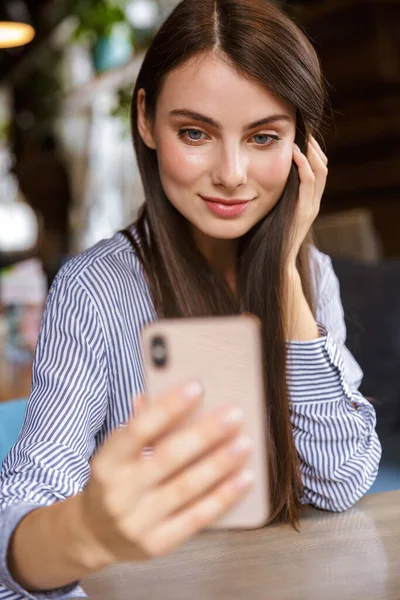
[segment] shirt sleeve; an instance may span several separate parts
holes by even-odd
[[[321,338],[310,341],[295,341],[288,343],[287,362],[287,372],[290,403],[289,408],[295,442],[299,457],[303,488],[303,502],[328,511],[343,511],[350,507],[366,493],[376,479],[381,455],[381,446],[375,430],[376,422],[375,410],[371,404],[358,390],[363,375],[359,366],[345,345],[346,330],[338,280],[334,272],[330,258],[313,249],[318,275],[316,287],[316,315]]]
[[[90,471],[89,460],[96,447],[96,438],[105,418],[107,403],[107,376],[104,340],[100,319],[92,302],[78,281],[59,276],[56,280],[49,294],[41,327],[33,368],[33,383],[22,429],[17,442],[4,461],[0,479],[0,600],[43,600],[81,597],[85,595],[77,584],[47,593],[31,594],[21,588],[12,578],[7,568],[7,550],[11,536],[21,519],[36,508],[61,501],[80,492],[88,481]]]

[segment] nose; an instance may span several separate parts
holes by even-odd
[[[247,183],[247,169],[248,167],[247,158],[244,152],[242,152],[240,148],[231,143],[230,145],[228,144],[222,148],[216,159],[212,174],[212,181],[214,185],[219,185],[232,190],[239,186]]]

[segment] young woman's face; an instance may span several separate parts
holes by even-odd
[[[223,61],[208,55],[200,61],[191,61],[167,75],[157,106],[155,121],[150,128],[139,115],[139,128],[146,144],[157,151],[161,181],[165,192],[171,203],[199,232],[216,239],[235,239],[242,236],[272,210],[283,192],[291,167],[296,125],[296,113],[294,107],[275,97],[268,91],[239,75]],[[143,114],[144,94],[139,93],[139,114]]]

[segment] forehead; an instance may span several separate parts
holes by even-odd
[[[295,121],[296,112],[294,106],[275,96],[266,88],[255,82],[248,80],[223,60],[213,55],[207,55],[200,58],[191,59],[180,67],[170,72],[166,78],[159,98],[158,107],[161,113],[167,114],[171,110],[178,108],[185,108],[201,113],[219,120],[223,123],[232,119],[240,123],[246,123],[276,113],[286,113]]]

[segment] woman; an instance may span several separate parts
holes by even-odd
[[[323,116],[324,90],[318,60],[306,38],[286,16],[264,0],[184,0],[167,19],[150,47],[137,80],[132,105],[133,137],[147,202],[136,224],[75,258],[59,273],[49,295],[34,363],[32,391],[23,430],[3,466],[1,503],[2,561],[0,599],[38,598],[71,596],[80,578],[122,560],[137,560],[168,552],[223,514],[250,486],[252,475],[246,468],[250,441],[241,434],[241,415],[232,407],[170,432],[201,403],[201,391],[196,381],[168,392],[152,407],[145,407],[131,420],[131,401],[144,391],[139,341],[141,327],[157,317],[234,314],[249,310],[262,320],[270,432],[276,450],[271,456],[273,518],[297,523],[301,506],[308,503],[326,510],[341,511],[353,505],[368,489],[376,476],[380,455],[373,407],[357,390],[362,373],[345,347],[345,328],[337,280],[329,259],[307,243],[307,234],[318,211],[327,173],[327,160],[315,138]],[[151,460],[141,451],[150,444],[155,448]]]

